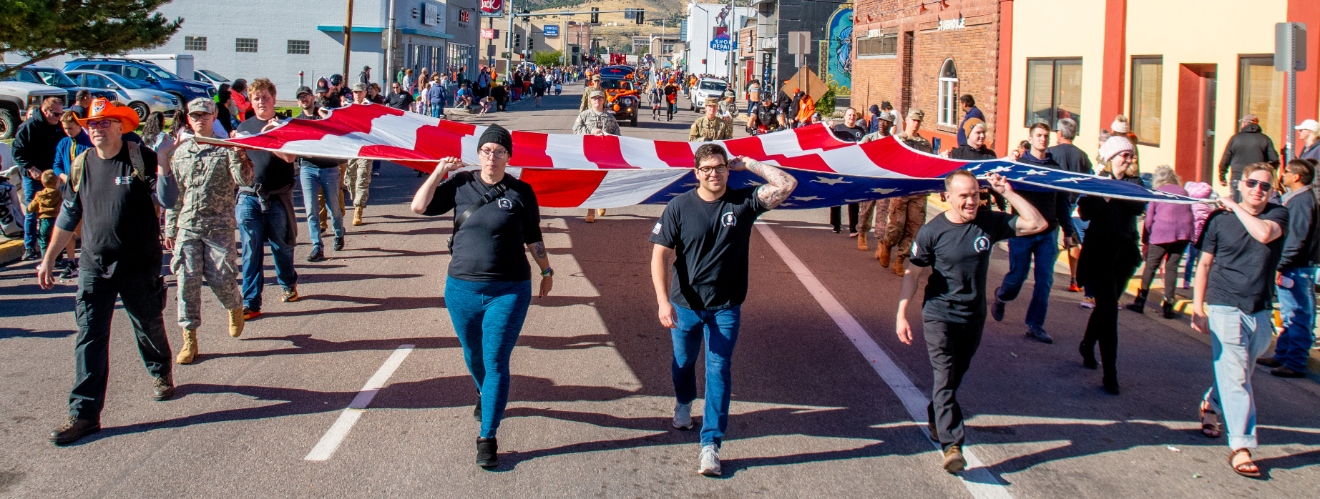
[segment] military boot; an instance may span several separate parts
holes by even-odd
[[[240,307],[232,310],[228,310],[229,320],[229,334],[235,338],[239,337],[243,331],[245,324],[244,310]]]
[[[865,232],[859,233],[857,238],[858,242],[857,246],[858,250],[863,251],[869,251],[867,236]]]
[[[354,208],[354,213],[352,223],[353,226],[359,226],[363,225],[362,216],[362,212],[364,211],[364,207],[356,206]]]
[[[181,365],[186,364],[192,364],[197,354],[197,341],[196,330],[184,329],[183,334],[184,342],[176,358],[176,362]]]

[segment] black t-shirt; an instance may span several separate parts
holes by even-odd
[[[65,189],[64,212],[57,223],[61,229],[71,231],[75,229],[79,221],[83,222],[80,267],[83,271],[107,278],[118,272],[159,272],[162,261],[160,230],[155,201],[157,156],[151,149],[136,143],[126,142],[118,155],[110,159],[101,159],[93,149],[86,156],[82,183],[77,192]],[[135,177],[129,153],[129,147],[140,147],[145,180]]]
[[[1284,234],[1267,245],[1252,238],[1236,215],[1226,209],[1213,212],[1205,223],[1201,237],[1196,246],[1199,250],[1213,255],[1205,299],[1206,304],[1231,306],[1248,313],[1253,313],[1270,308],[1275,287],[1273,278],[1280,261],[1289,226],[1287,208],[1271,202],[1257,218],[1278,224]]]
[[[670,298],[677,306],[695,310],[714,310],[730,308],[741,304],[746,298],[748,283],[748,255],[752,227],[757,217],[770,210],[755,196],[755,188],[728,189],[720,199],[710,202],[702,200],[694,189],[671,199],[653,230],[649,240],[653,243],[675,250],[676,256],[671,277]]]
[[[862,137],[866,135],[866,129],[859,125],[851,127],[846,126],[844,123],[839,123],[833,127],[832,131],[835,137],[842,141],[855,142],[859,142]]]
[[[390,94],[386,101],[388,106],[394,108],[402,110],[407,110],[414,100],[411,94],[401,91],[401,92]]]
[[[1058,165],[1061,170],[1077,173],[1088,174],[1092,174],[1093,166],[1088,154],[1072,144],[1058,144],[1048,149],[1051,156]]]
[[[453,239],[448,276],[468,281],[525,281],[531,278],[530,267],[527,260],[525,245],[543,241],[539,223],[539,208],[531,186],[507,174],[499,181],[507,188],[500,197],[480,207],[466,219]],[[423,215],[436,216],[453,210],[456,217],[481,200],[494,186],[485,184],[476,172],[465,171],[455,173],[437,187],[433,198]]]
[[[952,223],[944,213],[935,217],[920,229],[915,239],[909,261],[914,265],[933,268],[925,289],[922,313],[923,319],[957,323],[971,323],[984,318],[986,310],[985,294],[988,266],[993,246],[996,242],[1015,236],[1014,215],[982,209],[974,220],[961,224]]]
[[[293,184],[294,180],[294,167],[292,163],[284,161],[268,151],[251,149],[245,152],[253,165],[254,178],[252,186],[261,192],[266,193],[278,191]],[[256,135],[265,127],[268,121],[252,118],[242,122],[236,129],[238,133]]]

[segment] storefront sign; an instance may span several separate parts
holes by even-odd
[[[481,0],[480,4],[483,17],[503,17],[504,9],[503,0]]]
[[[481,29],[481,39],[497,39],[499,36],[499,29]]]
[[[965,18],[961,17],[954,19],[940,20],[937,29],[938,31],[953,30],[960,30],[965,28]]]
[[[547,25],[543,26],[543,36],[550,37],[555,37],[559,36],[559,25]]]
[[[428,2],[423,4],[422,21],[422,25],[433,26],[439,26],[443,27],[446,23],[446,14],[444,6]]]

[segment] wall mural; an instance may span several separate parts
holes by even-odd
[[[852,40],[853,22],[853,10],[850,4],[842,4],[830,17],[826,27],[829,40],[821,45],[828,43],[828,48],[822,52],[826,57],[820,57],[820,73],[829,88],[833,90],[836,96],[849,96],[851,91],[852,56],[853,44]]]

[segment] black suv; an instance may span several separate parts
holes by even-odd
[[[216,92],[215,88],[205,83],[193,80],[183,79],[172,73],[149,61],[112,58],[80,58],[65,63],[64,71],[81,70],[95,70],[116,73],[146,88],[167,92],[176,96],[182,104],[197,98],[213,98]]]

